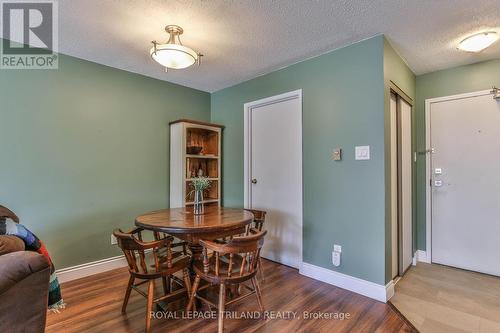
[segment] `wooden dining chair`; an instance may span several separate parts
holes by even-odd
[[[171,247],[172,248],[182,247],[182,251],[184,255],[188,255],[187,248],[188,244],[186,241],[182,241],[174,237],[174,239],[175,241],[176,242],[172,242]],[[173,237],[173,236],[170,235],[166,233],[154,231],[153,234],[155,240],[159,240],[166,237]]]
[[[136,228],[128,232],[124,232],[119,229],[115,230],[113,233],[117,240],[118,245],[123,251],[127,261],[130,275],[122,307],[122,313],[125,313],[132,289],[136,291],[147,299],[146,326],[145,332],[150,332],[151,322],[151,314],[153,303],[161,301],[167,301],[180,298],[184,292],[189,298],[191,287],[188,269],[191,258],[179,252],[175,255],[172,249],[173,237],[169,236],[148,242],[143,241],[142,234],[143,229]],[[174,291],[164,289],[164,295],[156,298],[154,296],[155,284],[155,280],[159,278],[168,278],[180,283],[183,287]],[[175,272],[183,271],[183,281],[174,276]],[[147,283],[147,294],[137,287],[146,283]],[[135,279],[143,281],[135,283]]]
[[[223,333],[223,319],[225,307],[255,294],[259,305],[260,311],[264,311],[260,288],[256,277],[258,262],[266,231],[262,231],[243,236],[237,236],[230,239],[224,244],[217,243],[213,241],[200,240],[200,244],[203,248],[203,259],[194,261],[193,266],[196,276],[187,308],[187,311],[191,311],[196,297],[203,302],[218,309],[218,332]],[[219,298],[218,305],[199,295],[198,292],[209,287],[214,284],[219,284]],[[231,285],[237,285],[244,286],[249,292],[226,302],[226,287]],[[201,279],[210,283],[199,289]],[[249,280],[252,282],[252,288],[243,283]],[[242,260],[234,260],[235,257],[240,257]],[[211,250],[212,254],[209,258],[208,252]]]
[[[262,231],[267,213],[266,211],[251,209],[244,209],[250,212],[254,215],[254,218],[252,223],[250,227],[259,231]]]
[[[170,247],[173,250],[172,255],[173,257],[178,256],[181,250],[183,255],[188,255],[187,246],[188,246],[187,242],[178,240],[174,236],[174,241],[172,242]],[[166,277],[162,277],[162,281],[163,289],[165,293],[169,293],[172,288],[172,279],[167,276]],[[166,237],[173,237],[166,233],[154,231],[153,234],[155,240],[159,240]],[[166,255],[166,248],[158,250],[160,255]]]
[[[254,215],[254,220],[253,218],[252,224],[249,225],[247,229],[247,234],[251,233],[253,230],[253,233],[256,229],[258,232],[262,231],[265,223],[265,220],[267,212],[266,211],[251,209],[245,209],[250,212]],[[261,257],[259,257],[258,264],[258,269],[261,280],[264,281],[265,277],[263,269],[262,261]]]

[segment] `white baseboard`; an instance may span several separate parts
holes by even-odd
[[[415,256],[417,261],[420,262],[430,263],[430,258],[427,257],[427,255],[426,251],[421,250],[417,250]]]
[[[394,296],[395,290],[395,285],[394,280],[390,280],[389,283],[386,284],[385,289],[386,290],[385,297],[385,301],[383,299],[382,302],[387,302]]]
[[[123,254],[119,256],[113,257],[100,260],[79,265],[56,270],[59,282],[62,283],[85,277],[92,275],[127,266],[127,262]]]
[[[380,285],[375,283],[351,276],[337,272],[328,269],[303,262],[301,265],[299,272],[301,274],[320,281],[345,289],[371,298],[383,302],[387,302],[394,294],[394,284],[392,280],[386,285]]]

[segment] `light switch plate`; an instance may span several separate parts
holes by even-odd
[[[369,160],[370,158],[370,146],[356,146],[355,149],[355,159],[358,160]]]
[[[342,249],[341,245],[338,245],[334,244],[334,252],[342,252]]]

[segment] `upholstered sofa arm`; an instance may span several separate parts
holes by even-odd
[[[45,270],[50,271],[48,262],[44,256],[35,252],[27,251],[20,251],[2,255],[0,257],[0,295],[21,281],[32,274]],[[47,273],[47,285],[44,287],[48,288],[49,277]]]
[[[43,255],[29,251],[19,251],[0,256],[0,332],[18,332],[43,333],[45,329],[48,300],[48,292],[50,272],[50,268],[48,262]]]

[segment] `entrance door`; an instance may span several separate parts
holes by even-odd
[[[431,155],[432,199],[432,262],[500,276],[500,219],[500,104],[487,92],[434,100],[430,102],[431,146],[434,151]]]
[[[302,247],[302,114],[301,91],[293,92],[245,104],[246,145],[245,200],[247,208],[259,209],[267,212],[265,228],[268,232],[266,236],[262,252],[263,257],[298,269],[301,261]]]
[[[392,263],[392,274],[393,278],[398,275],[402,276],[412,263],[413,257],[412,214],[412,165],[413,161],[412,150],[412,125],[411,121],[412,117],[411,113],[412,109],[411,105],[400,96],[391,92],[390,107],[391,137],[391,203],[392,209],[391,214],[392,250],[393,248]]]

